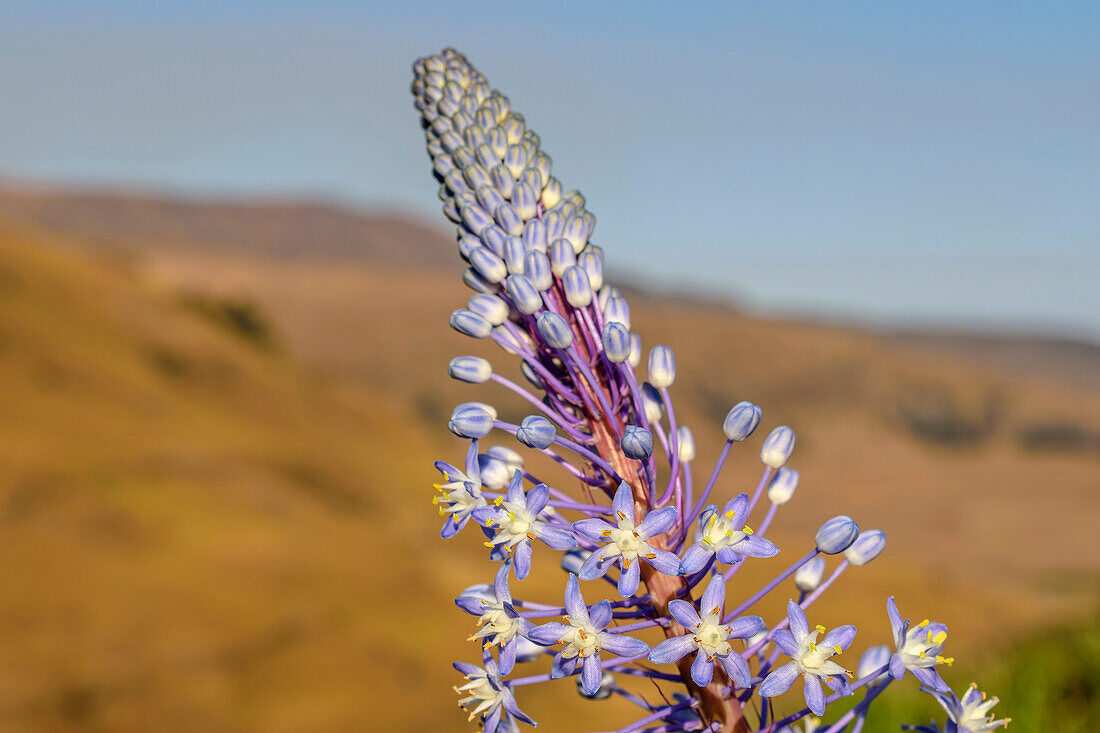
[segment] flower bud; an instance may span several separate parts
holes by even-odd
[[[523,241],[525,246],[528,251],[537,251],[546,252],[548,248],[547,228],[545,222],[541,219],[532,219],[526,223],[523,235]]]
[[[824,523],[819,529],[815,537],[815,542],[818,549],[827,554],[839,554],[848,548],[855,540],[859,534],[859,528],[855,521],[845,515],[838,515]]]
[[[657,389],[666,389],[674,383],[676,370],[674,354],[671,348],[663,345],[658,345],[651,348],[647,365],[649,380]]]
[[[584,247],[587,242],[587,225],[582,215],[575,215],[567,220],[563,234],[563,238],[567,240],[572,247],[574,253],[579,253]]]
[[[561,213],[555,209],[548,212],[542,219],[546,225],[547,237],[547,241],[551,242],[558,238],[560,238],[564,230],[565,219]]]
[[[608,359],[614,363],[623,363],[629,358],[631,350],[631,342],[629,330],[620,323],[612,322],[604,325],[602,336],[602,340],[604,351]]]
[[[602,261],[593,250],[594,249],[590,246],[578,256],[578,265],[582,267],[587,273],[590,286],[593,292],[598,291],[603,284],[603,265]]]
[[[521,182],[516,185],[512,198],[512,203],[517,214],[524,219],[529,219],[535,217],[537,213],[538,197],[536,193],[529,184],[525,182]]]
[[[503,255],[503,248],[507,235],[500,227],[493,225],[482,231],[479,236],[488,248],[499,255]]]
[[[461,207],[459,213],[462,221],[466,227],[476,234],[480,234],[485,229],[493,224],[493,221],[489,214],[479,205],[474,203],[470,203]]]
[[[767,490],[768,501],[776,505],[782,505],[790,501],[797,487],[799,479],[799,474],[797,470],[783,466],[775,474],[769,483]]]
[[[473,356],[459,356],[451,360],[448,366],[448,372],[451,377],[459,381],[475,384],[485,383],[490,379],[492,372],[491,364],[484,358]]]
[[[498,285],[487,281],[471,267],[465,270],[462,277],[463,282],[470,288],[480,294],[493,294],[499,290]]]
[[[768,635],[770,630],[766,624],[761,626],[761,629],[755,634],[745,640],[745,644],[746,648],[751,648],[765,639]],[[764,644],[757,653],[763,653],[768,648],[769,644]]]
[[[508,275],[505,281],[505,288],[515,307],[521,313],[530,315],[536,313],[542,308],[543,302],[539,292],[528,278],[524,275]]]
[[[515,451],[503,445],[491,446],[487,451],[488,455],[502,462],[509,467],[509,479],[516,469],[522,471],[524,466],[524,460],[522,455]]]
[[[586,270],[578,265],[574,265],[567,268],[562,275],[562,283],[567,302],[574,308],[585,308],[592,302],[593,293]]]
[[[890,661],[892,653],[886,645],[871,646],[863,652],[859,661],[857,669],[857,678],[861,679],[867,677],[875,672],[884,668]],[[887,675],[889,671],[883,671],[883,676]]]
[[[568,573],[578,574],[581,567],[591,554],[590,551],[580,548],[574,548],[563,553],[560,563],[563,570]]]
[[[555,312],[545,311],[539,315],[536,324],[539,332],[545,342],[554,349],[564,349],[569,348],[573,341],[573,334],[569,325],[562,316]]]
[[[482,316],[468,309],[458,309],[453,312],[449,322],[452,328],[462,334],[475,338],[487,338],[492,330],[492,324]]]
[[[478,201],[486,211],[496,211],[502,205],[506,203],[505,199],[495,188],[490,185],[482,185],[477,190],[476,194]],[[498,224],[501,219],[497,216]],[[488,150],[486,145],[483,150]]]
[[[542,379],[526,361],[522,361],[520,364],[520,370],[525,379],[536,388],[540,390],[545,390],[545,386]]]
[[[630,312],[629,307],[624,298],[613,296],[608,298],[606,304],[603,308],[604,318],[605,322],[616,322],[620,323],[628,329],[630,328]]]
[[[876,529],[861,532],[853,543],[844,551],[845,558],[851,565],[862,566],[872,561],[885,549],[886,541],[885,531]]]
[[[796,586],[800,591],[808,593],[816,589],[820,584],[823,579],[826,566],[825,559],[819,555],[814,557],[799,568],[795,574],[795,582]]]
[[[681,463],[688,463],[695,459],[696,453],[696,448],[694,438],[690,429],[685,425],[680,425],[677,430],[677,451],[679,459]]]
[[[625,429],[621,442],[621,446],[627,457],[638,460],[645,460],[652,454],[653,446],[653,438],[650,432],[638,426],[629,425]]]
[[[520,663],[527,663],[535,661],[541,658],[544,652],[545,648],[530,641],[524,637],[521,636],[517,638],[516,661]],[[501,733],[505,733],[504,731],[499,729]]]
[[[561,200],[561,183],[555,178],[549,177],[541,195],[541,199],[544,209],[550,209],[557,205]]]
[[[641,386],[643,408],[647,421],[651,424],[656,424],[663,418],[664,414],[663,400],[660,394],[654,386],[646,381]]]
[[[582,677],[578,676],[576,680],[576,684],[578,692],[584,698],[595,700],[601,700],[609,698],[612,694],[615,683],[613,676],[607,672],[603,672],[599,686],[595,692],[590,694],[584,690]]]
[[[553,275],[550,263],[546,254],[541,251],[530,251],[525,255],[524,264],[524,273],[537,290],[544,291],[550,288],[553,283]]]
[[[484,487],[494,491],[500,490],[507,485],[515,472],[506,463],[487,454],[478,454],[478,464],[481,481]]]
[[[762,412],[758,406],[748,401],[742,401],[735,405],[728,413],[723,424],[723,431],[728,440],[736,442],[744,441],[755,431],[761,419]]]
[[[536,415],[523,418],[515,437],[523,444],[529,447],[542,450],[547,448],[553,443],[556,436],[556,430],[547,418]]]
[[[527,253],[527,249],[522,239],[517,236],[510,236],[505,239],[502,257],[507,269],[510,274],[524,274],[525,270],[524,265],[524,260]]]
[[[551,242],[548,253],[553,273],[560,278],[563,274],[565,269],[576,264],[576,256],[570,244],[567,240],[560,238]]]
[[[631,352],[628,360],[632,368],[637,368],[641,362],[642,354],[642,341],[640,335],[633,333],[631,335]]]
[[[508,318],[509,310],[508,304],[498,296],[487,294],[475,294],[468,299],[467,308],[485,318],[491,325],[496,326],[500,325]]]
[[[524,227],[524,220],[517,211],[511,204],[504,202],[495,210],[494,215],[495,219],[500,227],[508,234],[513,236],[522,234]]]
[[[774,429],[765,439],[761,449],[761,460],[765,465],[775,469],[784,465],[792,453],[795,443],[795,433],[789,426],[781,426]]]
[[[454,411],[448,424],[448,429],[457,436],[465,438],[483,438],[492,431],[494,419],[492,415],[482,407],[474,405],[467,404],[460,406]]]

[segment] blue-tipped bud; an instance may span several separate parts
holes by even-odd
[[[473,268],[487,281],[493,283],[498,283],[508,275],[508,269],[503,259],[485,246],[474,249],[470,254],[470,262]]]
[[[566,573],[579,574],[580,569],[592,552],[581,548],[574,548],[563,553],[560,563],[561,567]]]
[[[503,445],[491,446],[487,451],[488,455],[504,463],[509,469],[509,479],[516,470],[523,470],[524,464],[523,456],[517,452]]]
[[[483,246],[480,239],[470,234],[466,233],[459,237],[458,242],[458,247],[460,254],[465,260],[469,261],[473,251]]]
[[[464,283],[473,290],[479,293],[486,294],[491,294],[496,292],[500,289],[498,285],[487,281],[470,266],[463,274],[462,278]]]
[[[656,424],[663,418],[664,412],[663,401],[661,395],[655,387],[648,382],[644,382],[641,386],[643,408],[647,421],[651,424]]]
[[[685,425],[680,425],[677,430],[677,451],[679,459],[681,463],[687,463],[695,459],[696,449],[694,438],[690,429]]]
[[[787,467],[781,467],[775,474],[769,483],[767,490],[768,501],[776,505],[782,505],[790,501],[794,494],[799,480],[798,470]]]
[[[537,389],[545,391],[545,386],[543,380],[525,360],[520,363],[520,369],[521,373],[527,381],[529,383]]]
[[[551,209],[561,201],[562,189],[560,181],[553,177],[549,177],[541,195],[541,203],[545,209]]]
[[[499,490],[506,486],[515,472],[506,463],[487,454],[478,454],[478,460],[479,472],[481,481],[484,487],[494,491]]]
[[[546,311],[539,315],[536,323],[539,333],[548,345],[556,349],[565,349],[572,345],[573,333],[565,319],[556,312]]]
[[[608,359],[614,363],[626,362],[630,355],[631,347],[631,342],[629,330],[619,322],[605,323],[601,336],[604,351]]]
[[[638,460],[647,459],[652,454],[653,446],[653,438],[650,432],[638,426],[626,426],[620,445],[627,457]]]
[[[515,181],[506,167],[499,163],[490,170],[490,177],[493,185],[501,194],[504,198],[511,198],[514,191]]]
[[[776,469],[784,465],[793,451],[795,444],[795,433],[789,426],[781,426],[774,429],[765,439],[761,449],[761,461],[767,466]]]
[[[823,580],[826,564],[824,557],[818,555],[805,563],[796,571],[794,580],[797,588],[801,591],[806,593],[811,592],[817,588]]]
[[[530,185],[526,182],[522,182],[517,184],[513,192],[512,203],[517,214],[524,219],[530,219],[535,217],[537,213],[538,197],[536,193]]]
[[[565,219],[561,212],[555,209],[548,212],[542,219],[545,223],[547,232],[547,241],[551,242],[560,237],[564,231]]]
[[[565,270],[576,263],[576,256],[570,244],[567,240],[559,238],[551,242],[548,253],[550,260],[553,272],[556,276],[561,277]]]
[[[579,215],[573,215],[566,223],[563,236],[572,246],[574,253],[579,253],[585,246],[587,242],[587,228],[586,223],[583,217]]]
[[[448,367],[448,372],[451,377],[459,381],[476,384],[488,382],[492,374],[492,368],[490,362],[483,358],[474,356],[459,356],[451,360]]]
[[[856,522],[846,515],[839,515],[825,522],[818,531],[815,537],[816,547],[826,554],[839,554],[848,548],[859,535],[859,528]]]
[[[449,321],[452,328],[462,334],[475,338],[485,338],[489,336],[492,330],[492,324],[482,316],[468,309],[458,309],[453,312]]]
[[[467,305],[468,309],[482,316],[494,326],[500,325],[508,318],[509,306],[505,301],[496,295],[482,294],[474,294],[468,301]]]
[[[513,236],[522,234],[524,227],[524,220],[511,204],[504,202],[494,211],[494,218],[502,229],[508,234]]]
[[[606,309],[608,301],[613,297],[622,297],[621,291],[616,287],[605,283],[604,286],[598,290],[597,298],[599,307],[601,311],[607,310]]]
[[[540,251],[545,252],[548,248],[547,228],[544,221],[540,219],[532,219],[526,224],[523,236],[524,245],[528,251]]]
[[[587,274],[591,288],[594,292],[598,291],[603,285],[603,262],[591,246],[578,256],[578,265],[584,268]]]
[[[495,211],[506,202],[503,196],[495,188],[490,185],[484,185],[477,189],[477,199],[481,206],[487,211]],[[496,216],[497,220],[503,228],[507,228],[500,222],[500,217]],[[487,150],[487,146],[483,149]]]
[[[603,308],[605,322],[617,322],[629,329],[631,324],[630,319],[630,309],[625,299],[615,296],[610,296]]]
[[[500,227],[493,225],[482,231],[479,236],[486,246],[498,255],[502,255],[504,245],[507,235]]]
[[[465,404],[460,406],[454,411],[448,424],[448,429],[457,436],[471,439],[484,437],[492,431],[494,419],[493,415],[487,410],[480,406],[469,404]]]
[[[535,661],[541,658],[546,648],[536,644],[521,636],[516,639],[517,643],[516,652],[516,661],[519,663],[527,663]],[[499,733],[506,733],[503,728],[498,727]],[[513,730],[518,733],[518,726]],[[516,726],[513,720],[511,725]]]
[[[514,274],[508,276],[505,280],[505,288],[514,305],[519,312],[530,315],[539,311],[542,307],[543,303],[539,292],[525,275]]]
[[[579,675],[576,680],[577,691],[582,697],[593,700],[603,700],[609,698],[613,691],[615,685],[615,681],[612,675],[607,672],[603,672],[599,686],[594,693],[587,693],[584,688],[583,680]]]
[[[525,274],[525,269],[524,261],[527,253],[527,249],[521,237],[515,236],[509,236],[505,241],[502,257],[510,274]]]
[[[672,349],[663,345],[656,345],[650,351],[647,368],[650,383],[659,389],[666,389],[674,383],[676,371],[675,360]]]
[[[493,224],[491,216],[479,205],[472,203],[461,207],[460,212],[463,223],[472,231],[476,234],[480,234],[485,229]]]
[[[857,678],[865,678],[879,670],[883,669],[890,661],[892,654],[890,647],[883,645],[869,647],[861,656],[857,668]],[[888,670],[882,673],[883,678],[889,673]]]
[[[876,529],[861,532],[853,543],[844,551],[845,558],[851,565],[861,566],[873,561],[886,547],[886,536],[884,531]]]
[[[642,341],[640,335],[633,333],[631,335],[631,352],[628,360],[631,366],[635,368],[640,365],[643,351],[642,346]]]
[[[543,251],[528,251],[524,260],[524,273],[538,291],[545,291],[553,285],[553,275],[548,257]]]
[[[761,421],[762,411],[757,405],[747,401],[743,401],[736,404],[728,413],[723,424],[723,431],[728,440],[737,442],[743,441],[753,434]]]
[[[593,293],[586,270],[578,265],[572,265],[565,270],[562,277],[562,283],[567,302],[575,308],[584,308],[591,304],[593,297]]]
[[[529,447],[541,450],[550,447],[556,437],[556,431],[553,425],[547,418],[533,414],[523,419],[516,433],[516,438],[523,444]]]

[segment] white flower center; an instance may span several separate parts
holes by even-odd
[[[528,538],[536,518],[527,511],[525,505],[506,501],[501,501],[500,506],[502,511],[498,513],[496,520],[492,522],[497,528],[497,533],[490,544],[512,546]]]
[[[495,644],[503,647],[511,641],[518,634],[520,627],[519,619],[510,617],[504,610],[501,603],[487,604],[487,610],[477,619],[477,625],[482,628],[469,639],[487,638],[490,645]]]
[[[692,640],[697,648],[708,657],[725,656],[731,653],[732,647],[728,641],[730,630],[730,626],[722,626],[718,624],[718,616],[709,614],[695,628]]]
[[[925,629],[929,624],[927,619],[909,630],[902,646],[898,652],[906,666],[913,667],[930,667],[941,663],[950,665],[955,659],[941,656],[938,653],[946,640],[948,634],[942,630],[934,633],[931,629]]]
[[[752,530],[746,527],[742,530],[734,529],[732,523],[733,513],[732,511],[722,515],[715,514],[711,517],[699,539],[703,544],[712,550],[716,550],[723,547],[731,547],[739,543],[747,536],[752,534]]]
[[[433,498],[433,502],[439,506],[440,516],[454,515],[456,521],[463,519],[476,509],[487,504],[485,500],[481,495],[479,485],[464,477],[457,477],[445,484],[436,483],[432,486],[441,494]]]
[[[460,695],[464,693],[468,695],[458,701],[458,705],[469,712],[468,720],[472,721],[479,715],[490,713],[503,703],[503,691],[495,690],[489,682],[487,677],[483,675],[474,677],[466,677],[469,681],[464,685],[452,688]]]
[[[802,641],[797,656],[795,660],[800,671],[820,677],[829,677],[838,675],[847,674],[846,670],[835,662],[831,661],[831,657],[841,652],[839,645],[830,646],[818,645],[817,642],[819,633],[823,633],[825,629],[820,625],[814,628]]]
[[[559,638],[559,642],[565,644],[562,653],[563,658],[579,657],[583,659],[600,651],[598,636],[598,631],[588,623],[582,624],[571,617],[567,620],[572,627]]]

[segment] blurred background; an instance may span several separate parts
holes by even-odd
[[[855,649],[886,642],[885,596],[895,594],[904,614],[948,622],[956,690],[977,679],[1023,731],[1095,731],[1100,724],[1100,67],[1100,11],[1091,3],[768,4],[349,2],[8,2],[0,15],[0,657],[0,729],[18,731],[463,731],[450,660],[475,658],[468,619],[449,599],[491,573],[476,537],[442,543],[430,498],[434,458],[459,461],[463,448],[443,427],[454,402],[491,398],[507,419],[527,410],[446,378],[447,359],[463,352],[501,358],[451,332],[445,319],[467,296],[452,233],[442,215],[408,88],[412,60],[450,45],[462,50],[539,133],[563,184],[586,194],[614,283],[629,289],[636,331],[678,352],[677,409],[699,441],[699,471],[709,470],[727,408],[743,398],[763,405],[766,428],[787,422],[798,430],[799,493],[772,533],[782,548],[807,542],[820,521],[842,511],[890,536],[885,556],[841,581],[816,607],[822,624],[860,623]],[[549,731],[603,729],[631,720],[617,703],[585,701],[566,683],[531,690],[522,705]],[[906,683],[886,705],[875,732],[940,715]],[[752,447],[722,477],[730,495],[756,482]],[[535,586],[556,598],[561,577],[547,567]],[[766,561],[745,584],[776,572]]]

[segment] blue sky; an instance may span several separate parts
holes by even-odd
[[[149,187],[197,193],[297,193],[419,212],[442,224],[408,89],[412,59],[450,44],[463,50],[539,132],[565,188],[580,188],[599,220],[596,233],[613,269],[664,287],[703,289],[765,310],[882,321],[1039,329],[1100,339],[1100,11],[1095,3],[767,3],[283,2],[45,2],[6,3],[0,22],[0,176]]]

